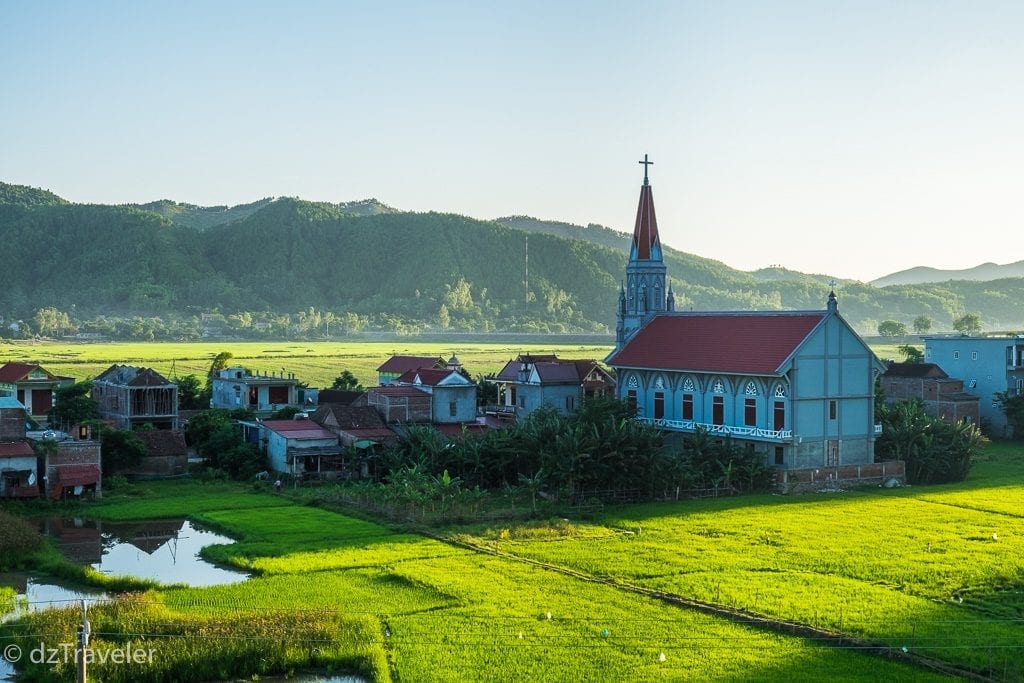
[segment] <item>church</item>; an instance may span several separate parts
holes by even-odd
[[[804,311],[750,311],[710,312],[676,311],[673,289],[668,283],[647,169],[650,164],[645,154],[643,182],[624,284],[619,293],[615,349],[605,360],[617,373],[617,395],[636,409],[637,418],[682,436],[703,429],[715,437],[731,436],[735,443],[764,455],[767,464],[789,469],[801,469],[865,464],[874,462],[874,440],[881,430],[874,422],[874,379],[886,368],[839,313],[835,290],[830,292],[824,309]]]

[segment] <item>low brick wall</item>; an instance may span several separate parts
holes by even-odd
[[[880,463],[799,469],[779,469],[774,471],[773,489],[780,493],[799,493],[850,488],[871,485],[881,485],[893,478],[901,485],[906,484],[905,463],[901,461],[885,461]]]

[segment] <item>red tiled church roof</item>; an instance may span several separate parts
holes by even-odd
[[[694,313],[670,314],[656,316],[630,339],[621,350],[609,357],[608,364],[613,366],[686,371],[774,374],[828,314],[820,312]]]

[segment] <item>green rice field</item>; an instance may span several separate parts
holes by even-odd
[[[270,342],[110,343],[0,343],[0,363],[11,361],[38,362],[51,372],[81,380],[97,376],[114,364],[138,365],[152,368],[168,377],[194,374],[203,378],[216,354],[226,351],[234,354],[233,362],[262,373],[294,373],[297,378],[312,387],[328,387],[343,370],[350,370],[365,387],[377,385],[376,369],[393,354],[450,357],[454,352],[472,376],[495,373],[520,353],[552,353],[571,358],[604,358],[612,347],[529,343],[517,344],[398,342]]]
[[[284,341],[250,342],[225,341],[221,342],[103,342],[97,343],[29,342],[0,343],[0,363],[11,361],[39,362],[51,372],[81,380],[97,376],[114,364],[138,365],[153,368],[168,377],[190,375],[205,376],[214,357],[225,350],[232,353],[236,362],[254,371],[269,373],[294,373],[297,378],[312,387],[327,387],[344,370],[350,370],[364,386],[377,385],[376,368],[393,354],[450,357],[454,352],[473,377],[498,372],[506,362],[521,353],[554,353],[562,357],[602,359],[612,350],[611,346],[574,344],[430,342],[288,342]],[[880,358],[903,358],[896,344],[879,344],[871,347]]]
[[[637,587],[736,608],[780,620],[814,625],[954,663],[1005,680],[1024,680],[1024,452],[1019,444],[991,444],[967,482],[941,486],[867,490],[790,496],[759,496],[630,506],[610,512],[595,522],[541,523],[524,527],[491,527],[463,537],[469,543]]]
[[[198,670],[211,677],[260,675],[295,668],[356,672],[372,680],[631,681],[680,680],[814,680],[825,670],[831,680],[933,680],[943,676],[911,664],[861,653],[856,646],[838,647],[691,610],[620,588],[613,582],[599,583],[500,554],[476,552],[460,545],[308,505],[247,485],[152,481],[90,507],[89,515],[113,518],[185,515],[231,534],[238,542],[204,550],[209,558],[256,573],[243,583],[205,588],[166,587],[92,609],[101,644],[119,643],[130,637],[140,646],[157,648],[157,663],[148,668],[91,670],[98,680],[170,680],[187,678],[191,659],[202,659]],[[544,525],[526,525],[501,536],[502,554],[507,544],[524,553],[532,548],[577,545],[577,554],[597,562],[593,549],[618,533],[605,525],[558,522],[571,531],[551,540]],[[618,558],[610,574],[634,582],[656,552],[675,569],[685,564],[665,547]],[[21,632],[66,637],[74,623],[74,610],[43,613],[21,622]],[[649,507],[637,507],[631,517],[650,519]],[[651,533],[653,537],[674,533],[666,516],[664,531]],[[734,557],[735,571],[742,572],[747,560]],[[573,557],[556,558],[567,566],[579,565]],[[620,511],[613,519],[615,525],[629,523]],[[220,671],[208,667],[210,660],[224,662]],[[727,564],[723,549],[716,562]],[[648,530],[634,540],[646,542]],[[679,507],[676,518],[689,514]]]

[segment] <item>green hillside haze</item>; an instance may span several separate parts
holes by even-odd
[[[323,204],[292,198],[267,198],[239,206],[204,207],[167,200],[118,206],[72,204],[45,190],[0,183],[0,233],[5,255],[0,282],[0,317],[18,319],[50,305],[80,316],[194,316],[202,312],[297,312],[309,309],[354,314],[385,327],[398,320],[422,329],[607,332],[613,329],[617,296],[627,256],[630,235],[596,224],[584,227],[517,216],[485,221],[452,214],[402,212],[373,200]],[[910,322],[919,315],[931,317],[936,330],[948,329],[953,319],[965,312],[978,312],[986,328],[1024,329],[1024,278],[1010,278],[988,282],[962,281],[881,287],[846,280],[838,286],[841,313],[862,331],[873,332],[879,320]],[[829,276],[804,274],[778,267],[748,273],[665,246],[665,258],[679,310],[819,309],[825,306]],[[529,240],[529,276],[525,258]]]

